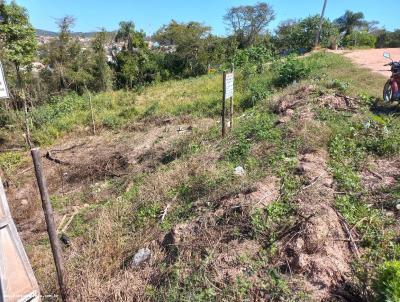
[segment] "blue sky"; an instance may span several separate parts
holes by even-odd
[[[147,34],[151,34],[164,24],[168,23],[172,19],[179,21],[199,21],[212,26],[214,34],[223,35],[227,33],[222,17],[229,7],[240,5],[255,4],[258,0],[114,0],[110,1],[100,0],[17,0],[18,4],[25,6],[29,12],[32,24],[37,28],[49,30],[56,30],[55,20],[65,15],[73,15],[77,20],[73,31],[95,31],[101,27],[111,30],[117,29],[119,21],[133,20],[138,29],[143,29]],[[333,20],[343,14],[346,9],[364,12],[367,20],[376,20],[389,31],[400,27],[400,10],[398,0],[328,0],[326,16]],[[291,18],[299,18],[314,14],[320,13],[322,6],[323,0],[267,0],[273,7],[276,13],[276,20],[270,24],[270,29],[274,29],[279,22]]]

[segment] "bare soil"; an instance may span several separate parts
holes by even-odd
[[[335,53],[342,54],[346,57],[351,59],[352,61],[361,66],[369,69],[376,73],[378,73],[386,77],[390,76],[390,67],[386,67],[382,66],[389,62],[389,60],[383,57],[383,53],[386,52],[390,53],[393,60],[398,61],[400,60],[400,48],[386,48],[384,49],[374,49],[352,50],[342,50],[330,51]]]

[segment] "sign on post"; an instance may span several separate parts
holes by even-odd
[[[3,98],[9,98],[9,94],[6,82],[4,73],[2,65],[0,61],[0,99]]]
[[[229,98],[233,97],[234,89],[234,73],[226,73],[225,82],[225,99],[229,99]]]
[[[230,111],[229,115],[230,119],[229,127],[232,128],[233,124],[233,107],[234,85],[234,71],[232,66],[232,70],[230,73],[224,72],[223,75],[223,89],[222,110],[221,115],[222,133],[222,137],[224,137],[226,133],[226,124],[225,120],[226,110],[226,100],[230,98]]]

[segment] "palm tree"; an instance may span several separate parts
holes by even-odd
[[[353,31],[355,28],[364,26],[368,23],[364,20],[364,14],[361,12],[353,12],[349,10],[347,10],[344,15],[335,20],[335,22],[338,26],[341,33],[345,33],[345,36],[350,35]]]

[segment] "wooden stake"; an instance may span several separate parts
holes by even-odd
[[[40,148],[31,149],[31,154],[35,170],[35,173],[40,193],[46,224],[54,260],[56,268],[58,283],[59,284],[62,301],[67,302],[67,290],[64,284],[63,275],[64,269],[61,251],[60,243],[58,237],[53,215],[53,211],[49,196],[46,179],[43,173],[41,161],[40,156]]]
[[[96,130],[95,123],[94,114],[92,102],[92,97],[90,91],[89,94],[89,100],[91,112],[92,123],[92,127],[93,135],[96,135]]]
[[[226,71],[224,71],[223,74],[223,93],[222,104],[221,121],[222,133],[222,137],[225,137],[226,133],[226,129],[225,114],[226,108],[225,110],[226,102],[225,96],[226,94]]]

